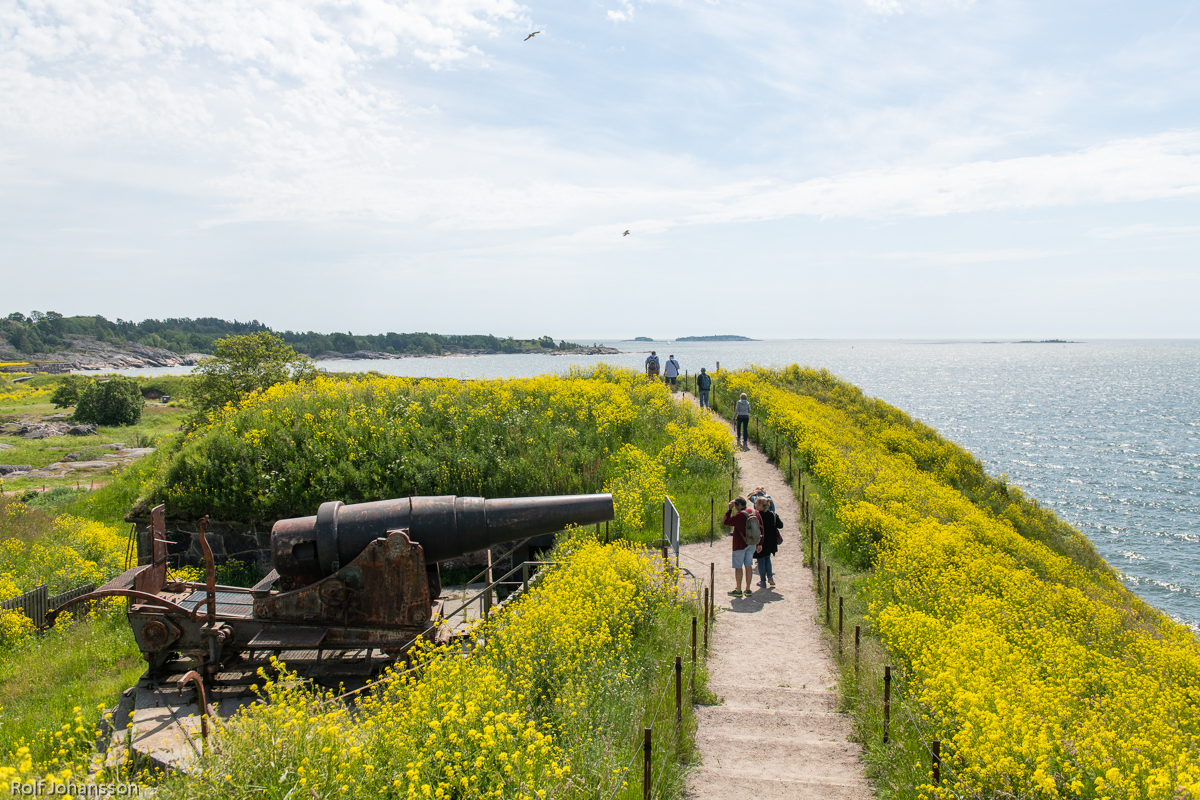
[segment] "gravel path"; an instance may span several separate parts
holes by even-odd
[[[799,505],[780,470],[768,462],[764,454],[753,448],[737,455],[741,471],[740,494],[762,485],[775,500],[777,512],[785,522],[784,543],[773,560],[777,588],[757,588],[757,570],[754,578],[755,590],[750,598],[732,598],[725,593],[733,589],[730,538],[681,547],[682,564],[707,581],[709,563],[716,562],[717,616],[709,663],[710,689],[725,701],[720,706],[697,706],[698,725],[697,744],[703,763],[690,775],[687,796],[690,800],[781,800],[785,798],[864,799],[874,796],[864,774],[859,745],[850,741],[850,718],[836,711],[836,678],[830,654],[822,640],[810,570],[804,567],[799,528]],[[693,395],[682,395],[684,402],[696,402]]]

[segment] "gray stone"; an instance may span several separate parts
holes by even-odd
[[[0,475],[12,475],[16,473],[26,473],[32,471],[33,469],[32,465],[16,465],[0,464]]]
[[[74,436],[95,435],[98,433],[96,425],[92,424],[77,424],[69,427],[67,433]]]

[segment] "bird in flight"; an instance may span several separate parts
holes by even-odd
[[[625,230],[622,235],[625,236],[631,235],[629,230]]]
[[[535,36],[540,33],[541,33],[540,29],[539,31],[535,31],[529,34],[523,41],[527,41]]]

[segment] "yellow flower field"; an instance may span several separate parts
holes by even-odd
[[[617,784],[619,770],[636,746],[646,689],[658,686],[666,656],[682,653],[692,610],[677,594],[674,575],[663,570],[660,557],[628,545],[605,546],[582,534],[556,548],[557,565],[527,594],[475,630],[471,638],[482,644],[464,656],[461,645],[425,648],[418,657],[419,670],[394,674],[381,688],[354,707],[308,688],[286,672],[260,687],[270,703],[252,707],[218,727],[213,750],[196,775],[168,779],[157,790],[158,797],[347,797],[539,799],[606,796]]]
[[[944,782],[922,789],[928,797],[1200,798],[1200,645],[1192,632],[1133,597],[1079,535],[1005,483],[983,480],[976,460],[903,414],[822,373],[793,367],[783,371],[754,370],[723,376],[722,392],[746,392],[762,421],[790,441],[830,508],[828,532],[835,552],[849,562],[869,565],[870,620],[902,673],[904,713],[919,724],[921,739],[942,741]]]

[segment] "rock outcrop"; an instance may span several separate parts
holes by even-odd
[[[100,341],[90,336],[70,335],[71,345],[69,349],[54,353],[41,353],[20,356],[20,360],[36,365],[34,371],[43,371],[36,368],[39,363],[61,365],[57,371],[130,369],[135,368],[187,366],[196,365],[208,355],[196,353],[181,355],[172,351],[131,342],[118,345]]]

